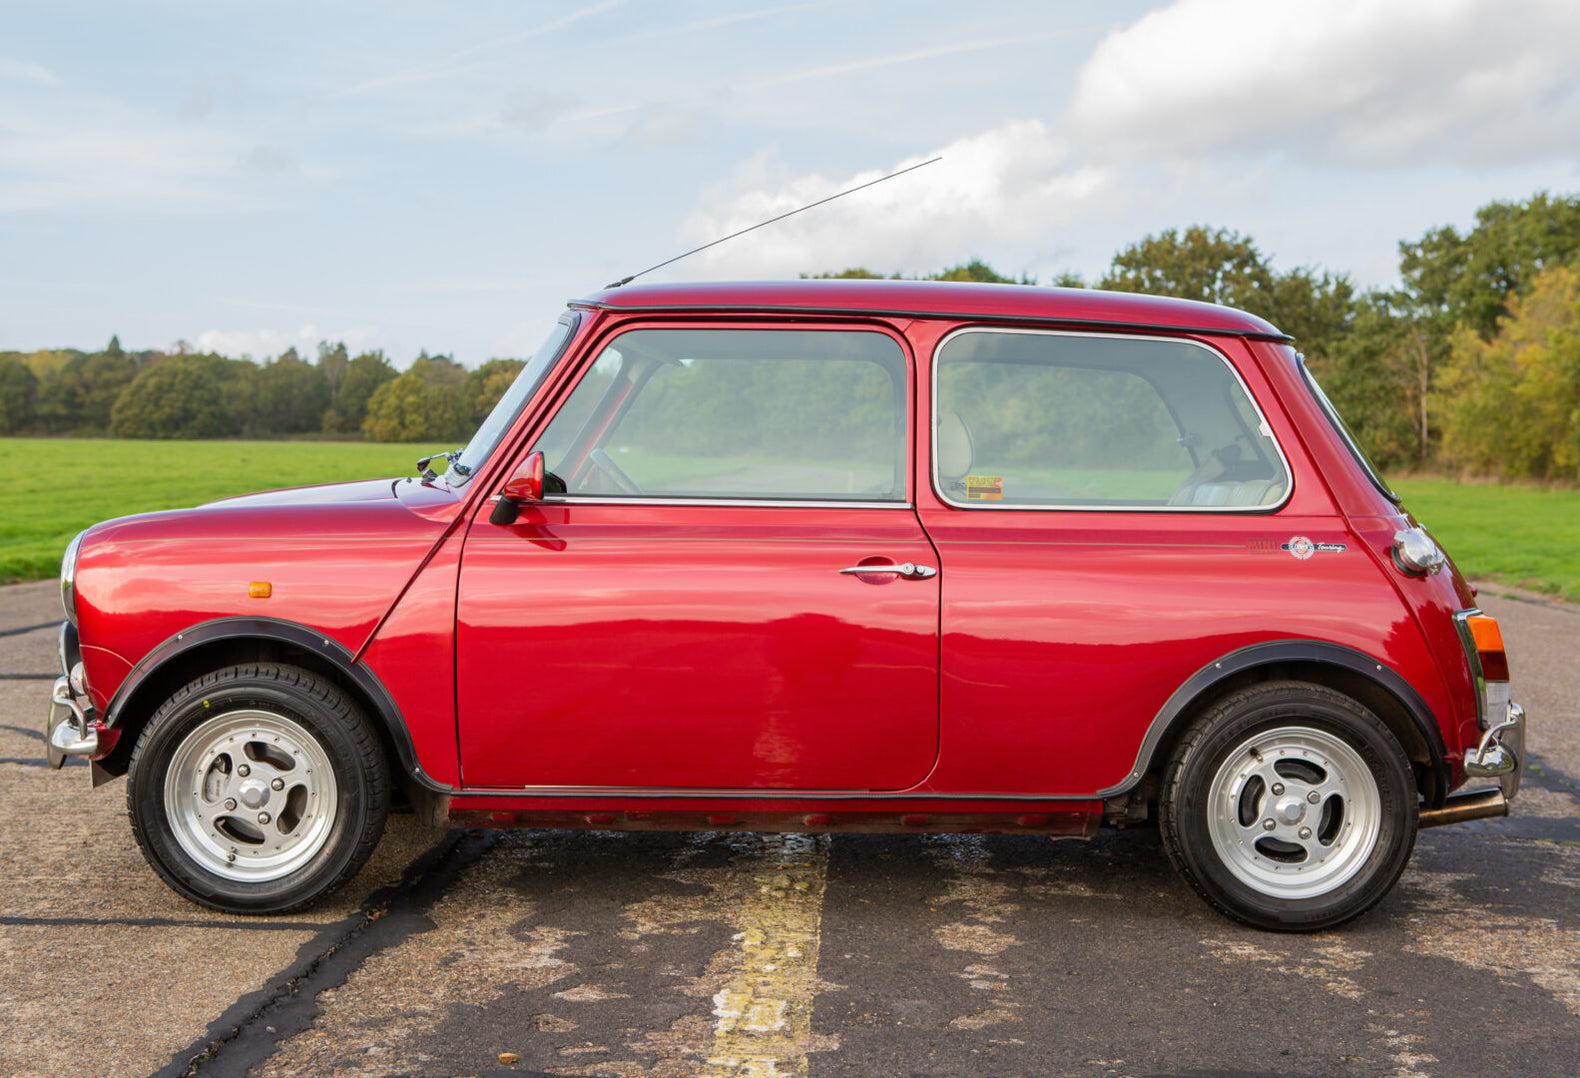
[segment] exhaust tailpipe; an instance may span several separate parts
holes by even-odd
[[[1501,817],[1509,815],[1509,801],[1500,788],[1450,796],[1440,808],[1420,810],[1418,814],[1418,827],[1426,828],[1491,817]]]

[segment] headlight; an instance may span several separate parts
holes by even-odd
[[[77,559],[85,531],[75,536],[68,546],[63,556],[60,575],[61,594],[63,607],[67,619],[75,626],[77,619],[74,584]]]

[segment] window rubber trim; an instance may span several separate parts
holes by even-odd
[[[1184,337],[1072,331],[978,324],[959,327],[947,334],[935,345],[929,371],[931,414],[929,421],[929,477],[936,497],[946,506],[974,511],[1150,513],[1260,515],[1272,514],[1283,508],[1293,496],[1294,474],[1288,458],[1258,402],[1231,361],[1224,354],[1204,343]],[[1094,339],[1149,340],[1172,344],[1187,344],[1207,352],[1226,367],[1242,390],[1274,446],[1286,480],[1282,498],[1276,504],[1252,506],[1207,506],[1108,504],[1100,505],[1052,503],[1007,505],[1002,503],[962,502],[944,493],[938,469],[939,365],[942,350],[955,338],[968,333],[990,333]]]

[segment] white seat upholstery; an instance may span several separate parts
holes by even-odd
[[[1255,506],[1272,504],[1282,496],[1283,486],[1271,480],[1251,480],[1242,482],[1227,482],[1223,481],[1188,483],[1175,492],[1169,500],[1169,505],[1210,506]]]
[[[970,471],[973,463],[974,451],[969,430],[960,416],[955,411],[940,411],[938,418],[937,441],[937,462],[939,479],[945,483],[957,481],[965,477]]]

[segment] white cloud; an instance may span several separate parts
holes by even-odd
[[[0,56],[0,80],[48,86],[56,86],[60,84],[59,78],[52,72],[40,64],[30,61],[20,61],[6,57]]]
[[[344,342],[352,355],[379,345],[380,332],[376,326],[351,327],[331,332],[321,332],[315,324],[306,324],[293,331],[274,329],[231,330],[208,329],[198,334],[195,344],[199,351],[213,352],[232,357],[244,357],[262,360],[267,357],[275,357],[293,346],[302,358],[312,360],[317,356],[317,346],[321,341]]]
[[[1027,252],[1043,246],[1059,227],[1088,213],[1104,197],[1115,178],[1107,169],[1071,163],[1067,144],[1039,120],[1020,120],[956,141],[935,152],[908,158],[889,168],[830,178],[816,174],[784,179],[765,154],[753,158],[736,171],[732,194],[716,193],[717,207],[692,213],[680,227],[679,243],[701,244],[941,154],[943,161],[713,248],[682,264],[685,276],[784,277],[861,265],[878,272],[921,272],[987,252]]]
[[[1574,157],[1580,123],[1580,6],[1569,0],[1306,0],[1300,3],[1271,3],[1264,0],[1180,0],[1105,37],[1080,72],[1067,118],[1070,131],[1095,145],[1139,156],[1232,149],[1288,151],[1298,156],[1374,165],[1440,160],[1479,163]]]

